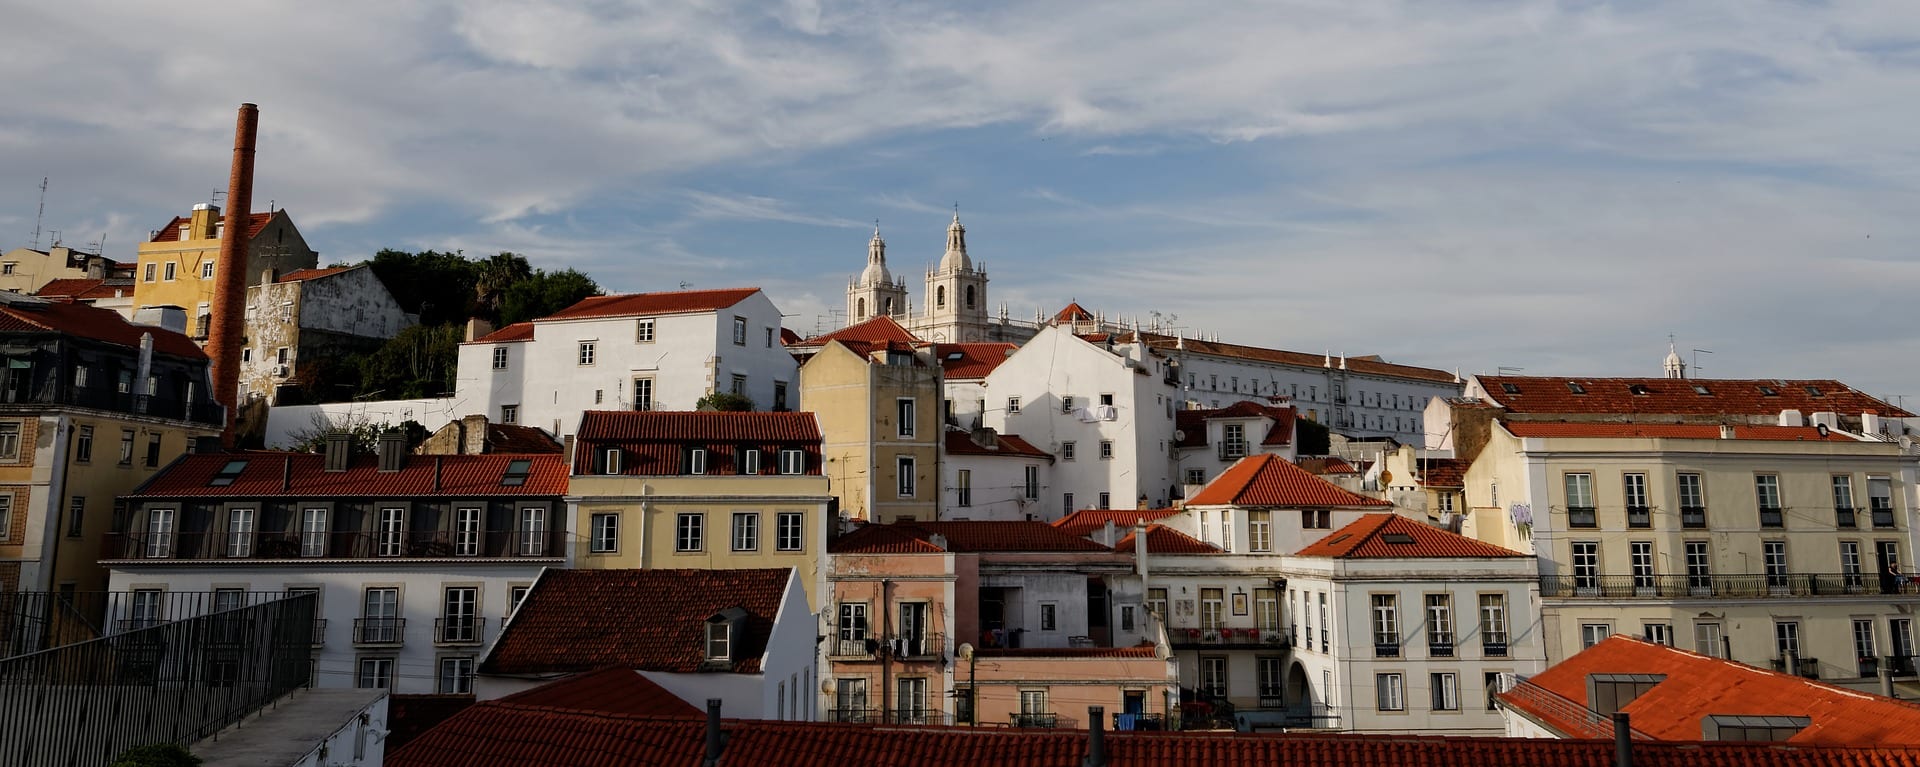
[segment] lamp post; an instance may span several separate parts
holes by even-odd
[[[976,681],[976,659],[974,645],[962,642],[957,649],[957,656],[968,663],[969,668],[967,697],[968,703],[968,711],[967,724],[971,727],[976,725],[978,701]]]

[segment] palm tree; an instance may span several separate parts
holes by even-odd
[[[525,257],[509,252],[501,252],[482,261],[477,265],[475,286],[476,302],[475,312],[497,322],[499,316],[501,303],[508,289],[519,282],[530,278],[533,274],[531,266]]]

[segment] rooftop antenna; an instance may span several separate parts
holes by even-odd
[[[61,236],[61,230],[48,230],[50,237],[50,247],[59,247],[62,241]]]
[[[1698,355],[1703,353],[1708,354],[1712,354],[1712,350],[1707,350],[1695,348],[1691,350],[1693,357],[1692,365],[1696,378],[1702,369],[1698,361]]]
[[[209,204],[213,204],[217,205],[220,197],[224,196],[227,193],[219,189],[215,189],[211,191],[209,198]]]
[[[693,283],[683,280],[678,283],[680,290],[685,290],[693,286]]]
[[[44,212],[44,204],[46,191],[48,187],[49,178],[44,176],[42,182],[39,186],[39,200],[32,240],[32,248],[36,250],[39,248]]]
[[[1504,366],[1498,366],[1496,369],[1496,375],[1503,376],[1510,372],[1517,373],[1522,372],[1526,369],[1522,367]]]

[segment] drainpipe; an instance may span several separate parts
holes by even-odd
[[[1088,742],[1088,751],[1083,763],[1083,767],[1107,767],[1108,763],[1104,733],[1104,706],[1089,706],[1088,711],[1089,719]]]
[[[882,580],[879,607],[881,612],[882,628],[877,652],[879,656],[882,674],[882,702],[881,721],[886,722],[891,709],[891,689],[890,685],[893,656],[891,649],[892,636],[890,619],[891,613],[889,598],[891,580]]]
[[[1893,673],[1891,656],[1882,660],[1878,669],[1878,673],[1882,696],[1898,699],[1893,681]]]
[[[704,767],[717,767],[723,748],[723,740],[721,728],[721,716],[722,698],[708,698],[707,703],[707,714],[705,740],[705,755],[702,763]]]
[[[1622,712],[1615,712],[1612,716],[1614,731],[1614,760],[1613,767],[1633,767],[1632,759],[1631,732],[1629,714]]]

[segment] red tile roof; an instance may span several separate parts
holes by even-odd
[[[1369,513],[1297,552],[1297,556],[1344,559],[1463,558],[1515,558],[1527,555],[1456,534],[1404,517],[1387,513]]]
[[[1139,337],[1156,350],[1166,350],[1181,346],[1190,353],[1229,357],[1306,368],[1324,368],[1327,356],[1187,338],[1183,339],[1150,333],[1139,333]],[[1453,384],[1455,380],[1454,374],[1442,370],[1382,362],[1374,354],[1364,357],[1347,357],[1347,370],[1352,373]]]
[[[148,242],[174,242],[181,241],[179,229],[182,225],[189,224],[191,219],[187,217],[176,216],[166,225],[157,230]],[[258,235],[276,214],[284,214],[286,209],[279,209],[275,211],[252,213],[249,218],[248,238],[252,238]]]
[[[984,447],[975,443],[970,432],[950,430],[944,433],[944,442],[947,453],[952,455],[1003,456],[1026,458],[1043,458],[1051,462],[1054,457],[1016,435],[995,435],[995,447]]]
[[[1054,527],[1072,535],[1084,537],[1104,529],[1109,520],[1120,530],[1132,529],[1136,522],[1143,521],[1150,523],[1180,514],[1180,510],[1174,509],[1130,510],[1100,510],[1084,509],[1075,511],[1051,523]]]
[[[916,345],[923,342],[889,316],[881,315],[862,322],[789,345],[798,348],[816,348],[824,346],[831,341],[838,341],[858,353],[865,354],[876,348],[885,347],[894,344]]]
[[[780,340],[783,346],[791,346],[803,340],[799,334],[788,328],[782,327],[780,330]]]
[[[1030,521],[949,521],[945,522],[899,522],[886,525],[871,524],[838,540],[832,548],[834,553],[907,553],[920,549],[905,542],[906,538],[927,542],[935,535],[945,536],[945,551],[962,553],[1017,552],[1111,552],[1108,547],[1058,529],[1044,522]],[[892,532],[876,532],[875,527]]]
[[[1587,681],[1590,674],[1647,674],[1667,677],[1624,707],[1636,729],[1660,740],[1693,741],[1703,737],[1701,719],[1714,715],[1797,716],[1812,718],[1812,723],[1787,741],[1794,744],[1920,744],[1920,706],[1787,674],[1778,673],[1616,634],[1526,681],[1581,707],[1587,706]],[[1503,694],[1503,703],[1561,732],[1579,731],[1580,724],[1567,721],[1561,712],[1519,693]]]
[[[939,554],[947,551],[927,541],[922,532],[893,525],[867,524],[834,540],[829,547],[829,552],[835,554]]]
[[[637,317],[718,311],[735,305],[758,292],[758,288],[722,289],[611,295],[589,297],[563,310],[535,321],[542,321],[607,317]]]
[[[1072,301],[1052,318],[1054,322],[1085,322],[1095,320],[1094,315],[1075,301]]]
[[[35,291],[33,295],[44,297],[70,297],[77,298],[104,284],[107,280],[101,279],[69,278],[53,279]]]
[[[792,574],[791,568],[710,570],[668,569],[577,570],[545,569],[479,666],[481,674],[545,674],[587,671],[612,665],[634,670],[691,673],[705,669],[705,620],[733,607],[746,610],[745,627],[731,649],[734,660],[723,669],[737,673],[756,673]]]
[[[788,442],[821,440],[821,431],[812,412],[639,411],[588,411],[583,414],[578,437],[583,440],[654,441],[711,441],[718,442],[749,441]]]
[[[515,455],[498,453],[479,455],[409,456],[405,468],[395,472],[380,472],[376,455],[354,456],[346,471],[325,472],[325,457],[317,453],[257,452],[188,455],[156,474],[127,497],[140,498],[209,497],[271,497],[516,496],[563,496],[568,484],[567,469],[560,455]],[[529,474],[523,485],[509,486],[500,484],[510,462],[529,461]],[[210,482],[228,462],[246,461],[245,467],[229,486],[208,486]]]
[[[1428,487],[1451,488],[1464,487],[1464,475],[1471,465],[1471,460],[1456,458],[1423,458],[1416,460],[1415,466],[1421,477],[1421,483]]]
[[[1326,457],[1303,457],[1298,460],[1297,465],[1304,470],[1317,475],[1352,474],[1359,474],[1359,470],[1342,458],[1330,456]]]
[[[1192,537],[1178,530],[1158,524],[1148,526],[1146,533],[1147,551],[1154,554],[1214,554],[1222,552],[1218,547]],[[1113,546],[1116,551],[1128,552],[1136,550],[1136,533],[1129,532]]]
[[[1188,500],[1187,505],[1279,506],[1284,507],[1379,507],[1392,506],[1388,501],[1362,496],[1336,486],[1277,456],[1263,454],[1242,458]]]
[[[691,718],[704,717],[704,712],[633,669],[615,665],[598,670],[570,676],[557,681],[500,698],[501,702],[524,705],[670,718]]]
[[[559,453],[563,452],[563,445],[540,428],[521,425],[489,423],[487,427],[486,446],[489,451],[495,453],[528,454]]]
[[[342,273],[358,267],[359,266],[348,266],[344,267],[334,267],[296,270],[281,276],[277,281],[282,283],[318,279]]]
[[[103,342],[135,350],[139,349],[141,337],[145,334],[153,335],[155,351],[192,360],[206,359],[205,353],[185,335],[155,326],[137,325],[129,322],[116,312],[89,305],[27,299],[0,302],[0,332],[27,333],[59,333]]]
[[[1259,443],[1265,446],[1283,446],[1291,443],[1294,430],[1295,411],[1290,406],[1278,406],[1243,400],[1223,408],[1176,411],[1176,428],[1182,433],[1177,446],[1188,448],[1202,448],[1207,446],[1207,420],[1266,418],[1274,422]]]
[[[475,340],[474,343],[496,343],[526,341],[533,340],[535,328],[532,322],[520,322],[505,326]]]
[[[949,380],[983,379],[1007,359],[1018,346],[1010,343],[943,343],[935,345],[935,351],[941,362],[944,377]]]
[[[1754,379],[1581,378],[1559,377],[1477,376],[1489,399],[1513,413],[1538,414],[1585,414],[1734,415],[1769,416],[1793,408],[1805,414],[1830,411],[1845,414],[1877,413],[1884,416],[1907,417],[1914,415],[1831,379],[1784,380]],[[1697,394],[1695,387],[1704,387],[1710,394]],[[1506,391],[1510,385],[1517,393]]]
[[[1721,427],[1716,425],[1525,421],[1502,421],[1502,425],[1516,437],[1569,438],[1649,438],[1672,439],[1722,439]],[[1821,434],[1817,428],[1768,425],[1734,425],[1732,437],[1737,440],[1858,442],[1853,438],[1837,433]]]
[[[387,725],[389,733],[384,743],[389,752],[396,750],[474,704],[474,695],[438,694],[389,694]]]
[[[1160,767],[1164,765],[1345,767],[1611,767],[1612,741],[1434,736],[1188,732],[1110,732],[1105,735],[1109,767]],[[386,758],[389,767],[616,767],[700,764],[704,754],[704,721],[596,713],[490,701],[476,705]],[[1007,767],[1065,767],[1084,763],[1088,736],[1081,731],[724,720],[720,766],[779,765],[783,767],[961,767],[965,765],[1003,765]],[[1789,745],[1770,743],[1635,743],[1632,756],[1635,767],[1901,767],[1920,764],[1920,748]],[[1061,712],[1066,717],[1079,720],[1086,712]]]

